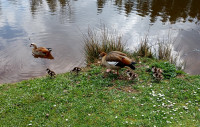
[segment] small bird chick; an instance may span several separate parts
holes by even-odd
[[[131,80],[132,79],[133,80],[138,77],[138,75],[130,70],[128,69],[127,68],[126,73],[129,78],[127,79]]]
[[[49,75],[51,78],[55,77],[56,73],[48,68],[46,70]]]
[[[79,67],[74,67],[74,69],[70,71],[72,72],[76,72],[76,75],[78,75],[78,74],[82,69]]]
[[[163,79],[163,77],[161,73],[154,73],[153,75],[156,80],[159,81]]]
[[[163,71],[159,68],[157,68],[154,66],[153,65],[151,71],[154,73],[163,73]]]
[[[159,68],[157,68],[154,66],[152,66],[151,70],[153,73],[153,77],[158,81],[162,80],[163,78],[163,74],[162,76],[163,71]]]

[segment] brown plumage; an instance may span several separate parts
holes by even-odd
[[[33,47],[32,51],[33,55],[44,56],[49,55],[52,50],[51,48],[39,47],[35,46],[37,45],[33,43],[31,43],[30,47],[32,47],[33,45]]]
[[[48,68],[46,70],[49,75],[51,78],[55,77],[56,73]]]
[[[71,72],[75,72],[76,74],[77,76],[78,74],[82,69],[79,67],[74,67],[71,71]]]
[[[126,66],[130,67],[131,69],[135,70],[135,68],[134,64],[137,64],[134,62],[129,58],[128,58],[126,54],[119,51],[112,51],[107,54],[104,52],[100,53],[100,57],[102,57],[102,65],[106,66],[108,69],[117,70],[117,74],[118,74],[118,70]]]

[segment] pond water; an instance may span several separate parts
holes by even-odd
[[[175,41],[175,50],[180,50],[182,57],[187,61],[185,71],[191,74],[200,74],[200,68],[197,66],[200,65],[200,22],[200,4],[199,0],[116,0],[0,0],[0,83],[10,83],[45,75],[47,67],[53,70],[57,73],[64,73],[76,66],[84,66],[83,43],[83,38],[82,33],[87,32],[88,26],[92,28],[98,28],[101,23],[105,24],[109,28],[119,31],[127,40],[128,48],[133,49],[137,46],[140,39],[148,35],[149,40],[153,42],[158,39],[162,39],[173,38]],[[55,59],[34,58],[32,55],[32,49],[29,45],[33,42],[39,46],[43,46],[52,48],[52,55]]]

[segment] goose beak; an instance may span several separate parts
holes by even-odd
[[[133,65],[138,64],[136,62],[132,62]]]
[[[32,44],[30,44],[30,47],[32,47]]]

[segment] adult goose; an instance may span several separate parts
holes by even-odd
[[[110,72],[111,68],[113,70],[117,70],[117,74],[119,74],[118,70],[126,66],[130,67],[131,69],[135,70],[135,66],[133,66],[137,63],[133,62],[130,58],[128,58],[126,54],[119,51],[112,51],[108,53],[108,54],[104,52],[102,52],[101,51],[100,56],[102,59],[102,65],[106,66],[108,68],[107,71],[108,72]]]
[[[51,48],[39,47],[37,47],[35,43],[31,43],[30,47],[33,47],[32,51],[33,55],[41,56],[45,56],[49,55],[52,50]]]

